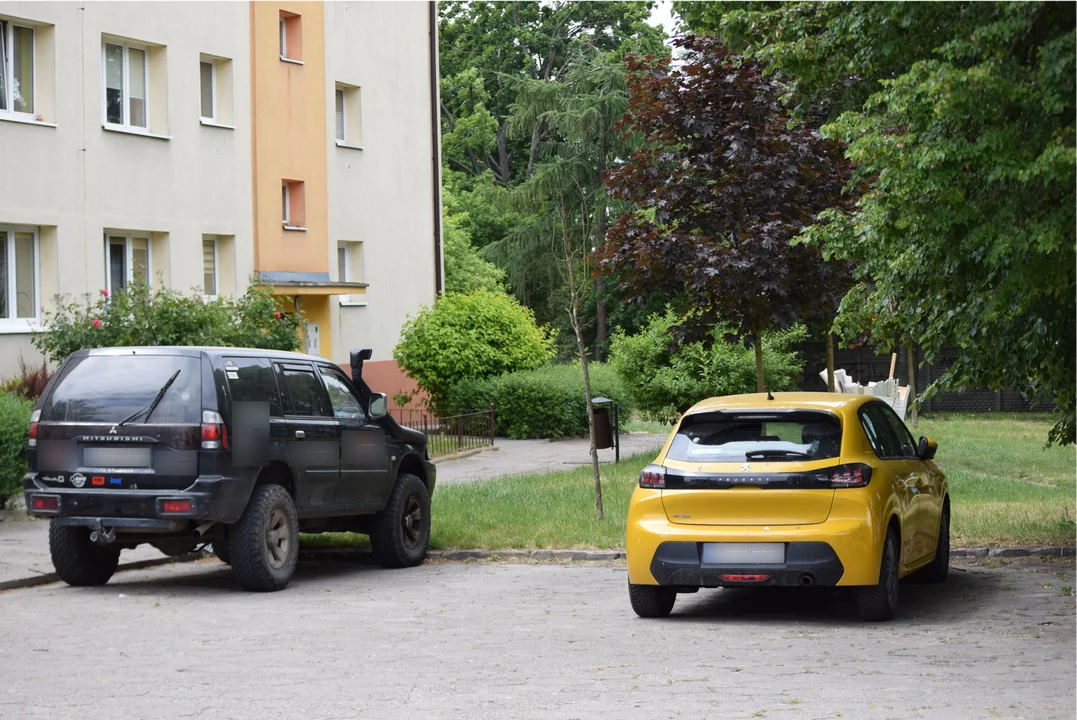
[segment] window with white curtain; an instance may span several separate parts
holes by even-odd
[[[219,295],[218,264],[218,237],[214,235],[202,235],[203,282],[203,294],[208,297],[213,297]]]
[[[104,123],[141,131],[149,130],[149,54],[147,48],[123,42],[108,40],[103,45],[104,103]]]
[[[148,285],[151,275],[151,263],[150,240],[149,235],[111,233],[107,233],[105,240],[106,264],[106,287],[111,293],[124,290],[131,282],[138,281]]]
[[[23,319],[34,319],[38,317],[39,300],[38,296],[39,280],[39,228],[0,225],[0,327],[12,321]]]
[[[0,20],[0,114],[14,113],[33,116],[35,111],[34,74],[35,33],[32,27],[5,20]]]

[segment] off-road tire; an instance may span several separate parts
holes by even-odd
[[[879,580],[876,585],[857,588],[856,599],[859,614],[862,619],[868,621],[887,621],[893,618],[898,605],[898,574],[899,554],[897,536],[892,528],[887,532],[880,564]]]
[[[637,615],[642,618],[663,618],[668,616],[671,612],[676,600],[676,592],[658,586],[646,585],[638,585],[629,583],[629,595],[632,608]]]
[[[385,509],[375,516],[369,536],[374,559],[384,568],[399,568],[417,566],[424,561],[428,547],[430,532],[430,499],[426,486],[417,476],[410,474],[399,474]]]
[[[96,545],[90,539],[91,528],[78,526],[62,526],[52,522],[49,529],[49,548],[54,567],[61,580],[72,586],[99,586],[107,583],[117,568],[120,553],[120,549]]]
[[[294,574],[298,553],[298,522],[295,507],[291,497],[285,489],[278,485],[262,485],[255,488],[239,521],[230,528],[226,554],[230,556],[232,571],[237,582],[244,590],[260,592],[276,591],[285,588]],[[269,549],[271,544],[279,552],[279,556]]]
[[[939,535],[934,559],[917,573],[924,582],[933,583],[943,583],[948,576],[950,555],[950,511],[948,505],[943,511],[940,521]]]

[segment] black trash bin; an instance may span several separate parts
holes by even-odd
[[[596,449],[605,449],[614,447],[613,438],[613,431],[609,408],[603,407],[594,407],[595,443]]]

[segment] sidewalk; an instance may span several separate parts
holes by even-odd
[[[567,469],[589,463],[589,439],[572,439],[556,441],[496,439],[495,450],[487,450],[472,456],[438,463],[437,483],[464,483],[504,476]],[[29,518],[21,510],[0,510],[0,589],[43,581],[55,581],[48,545],[48,522]],[[657,451],[665,440],[665,436],[633,433],[621,435],[621,460],[637,453]],[[120,569],[165,563],[172,560],[151,546],[144,544],[133,550],[122,550]],[[599,450],[601,463],[613,462],[614,450]]]
[[[586,437],[552,441],[546,440],[513,440],[497,437],[493,450],[487,450],[469,457],[437,463],[437,483],[458,484],[511,475],[529,474],[569,469],[581,465],[589,464],[590,441]],[[621,433],[621,461],[637,453],[656,453],[668,436],[645,433]],[[612,463],[614,459],[614,449],[599,450],[600,463]]]

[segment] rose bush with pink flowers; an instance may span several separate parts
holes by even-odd
[[[223,297],[207,301],[199,291],[189,296],[168,288],[153,288],[137,282],[114,294],[102,289],[96,298],[87,293],[79,303],[66,296],[57,296],[54,311],[45,313],[44,322],[47,331],[37,335],[32,342],[52,362],[58,364],[71,353],[79,349],[99,347],[168,345],[199,345],[294,350],[300,346],[300,330],[306,323],[301,314],[286,311],[281,298],[273,295],[271,286],[252,281],[245,294],[234,299]]]

